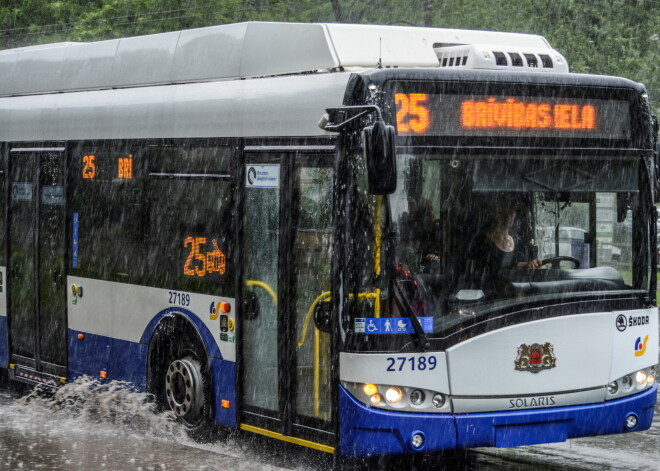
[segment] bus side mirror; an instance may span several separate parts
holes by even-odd
[[[363,131],[363,145],[367,164],[368,182],[370,194],[381,195],[391,194],[395,192],[397,183],[395,138],[396,132],[394,127],[386,124],[382,119],[378,119],[373,126],[366,127]]]

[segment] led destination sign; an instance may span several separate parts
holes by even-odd
[[[546,97],[485,96],[415,93],[396,93],[394,97],[396,106],[396,121],[399,135],[460,136],[525,136],[627,139],[630,133],[629,124],[628,103],[623,101],[552,98]]]

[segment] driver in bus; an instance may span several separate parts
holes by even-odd
[[[510,197],[498,198],[487,215],[486,223],[476,239],[469,257],[475,284],[491,294],[503,294],[510,289],[510,284],[506,278],[506,270],[525,268],[534,269],[541,266],[541,260],[535,258],[530,260],[522,246],[510,232],[514,225],[519,205],[517,201]]]

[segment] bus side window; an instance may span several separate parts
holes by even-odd
[[[76,275],[126,282],[141,277],[144,266],[141,262],[143,249],[143,229],[144,219],[142,201],[143,164],[138,145],[130,142],[97,142],[80,144],[72,153],[71,192],[71,213],[77,216],[77,229],[76,233],[78,253],[71,266]]]
[[[196,144],[177,144],[170,146],[152,146],[147,153],[148,174],[145,186],[147,223],[145,227],[146,238],[145,242],[149,268],[148,283],[155,286],[168,287],[184,291],[221,293],[225,296],[233,295],[232,236],[233,226],[231,216],[233,204],[233,181],[230,174],[232,151],[231,147],[202,143]]]

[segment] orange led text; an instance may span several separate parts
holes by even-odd
[[[466,128],[486,128],[497,129],[506,128],[529,129],[572,130],[596,130],[596,108],[592,105],[581,105],[568,103],[558,104],[553,104],[541,102],[522,102],[510,97],[502,102],[492,97],[484,101],[462,101],[461,106],[461,127]]]
[[[133,178],[133,155],[129,153],[129,156],[124,158],[118,158],[118,179],[129,179]]]
[[[184,275],[202,277],[214,273],[224,274],[226,270],[226,257],[219,247],[216,240],[212,239],[213,250],[202,254],[202,250],[207,241],[206,237],[186,237],[184,241],[184,248],[190,247],[188,255],[184,264],[183,271]]]
[[[84,155],[82,159],[83,164],[82,177],[84,179],[94,179],[96,176],[96,172],[95,155]]]
[[[401,134],[423,134],[429,129],[431,121],[430,120],[431,114],[425,103],[428,99],[427,93],[412,93],[408,94],[402,93],[395,93],[397,130]]]

